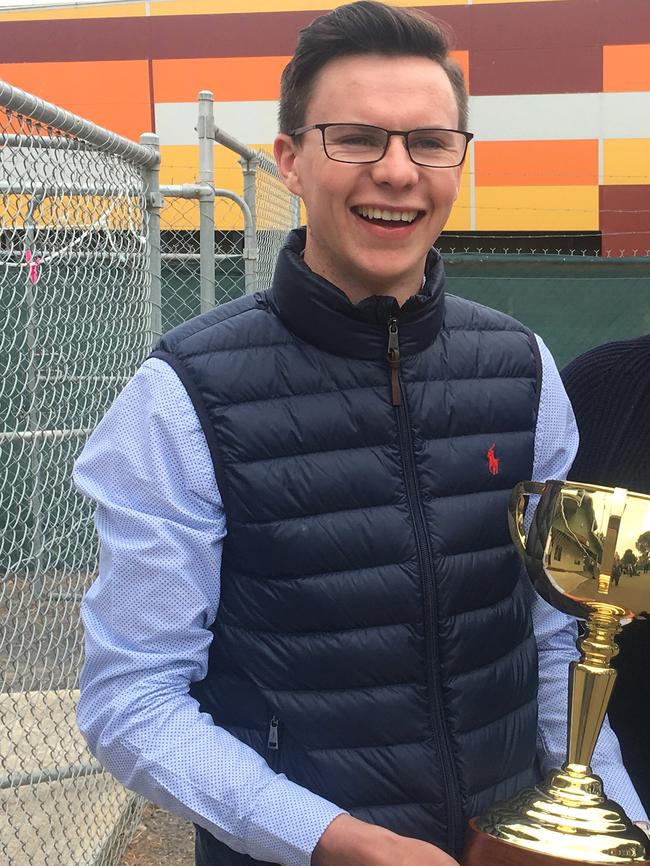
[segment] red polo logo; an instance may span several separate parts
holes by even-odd
[[[491,474],[496,476],[499,471],[499,467],[500,459],[495,456],[495,449],[496,443],[492,443],[486,454],[488,465],[488,467]]]

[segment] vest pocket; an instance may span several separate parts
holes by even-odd
[[[279,732],[280,726],[278,716],[272,715],[268,728],[266,748],[266,760],[270,767],[277,772],[279,772],[280,734]]]

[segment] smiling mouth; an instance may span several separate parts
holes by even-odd
[[[390,228],[398,228],[413,224],[416,221],[423,215],[423,211],[413,210],[388,210],[365,206],[356,206],[352,208],[353,213],[370,223]]]

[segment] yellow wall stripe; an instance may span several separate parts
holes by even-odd
[[[141,2],[131,3],[120,3],[92,6],[75,6],[45,9],[26,9],[18,11],[0,11],[0,22],[22,20],[72,20],[125,17],[144,17],[146,13],[146,3],[142,0]]]
[[[273,12],[319,11],[332,9],[341,4],[342,0],[151,0],[151,15],[206,14],[219,14]],[[468,0],[426,0],[416,3],[412,0],[392,0],[390,5],[407,7],[415,5],[422,6],[460,6],[468,5]]]
[[[476,198],[476,230],[481,231],[564,231],[599,230],[599,195],[598,186],[524,186],[518,187],[500,186],[496,187],[477,187],[475,192]]]
[[[614,140],[605,140],[603,153],[604,157],[603,184],[627,185],[650,184],[650,139],[616,139]]]
[[[149,0],[149,14],[156,16],[199,14],[228,14],[243,13],[317,11],[333,9],[340,4],[341,0]],[[71,5],[66,7],[45,9],[29,9],[0,12],[0,21],[78,19],[121,17],[143,17],[147,15],[147,5],[145,0],[139,2],[119,2],[86,6]],[[562,2],[562,0],[387,0],[391,5],[399,7],[419,6],[424,7],[464,6],[468,5],[520,3]]]

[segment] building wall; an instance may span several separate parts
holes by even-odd
[[[471,98],[470,128],[476,133],[459,197],[447,231],[491,235],[560,233],[598,237],[604,251],[614,255],[650,254],[650,0],[448,0],[442,3],[423,3],[418,6],[451,24],[455,34],[455,55],[466,70]],[[1,78],[132,138],[154,127],[162,139],[164,183],[179,183],[195,179],[197,158],[195,149],[196,95],[201,88],[215,91],[217,124],[247,144],[268,148],[275,134],[280,74],[294,47],[298,31],[319,13],[338,5],[328,0],[145,0],[139,3],[0,14]],[[234,156],[219,147],[216,155],[219,185],[241,191],[241,175]],[[402,0],[394,0],[393,5],[413,5]]]

